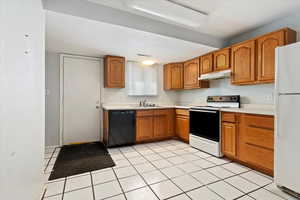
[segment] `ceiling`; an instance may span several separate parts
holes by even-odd
[[[125,56],[127,60],[142,61],[147,58],[137,56],[137,53],[151,55],[153,60],[159,63],[182,61],[204,54],[215,49],[212,47],[200,44],[160,35],[130,28],[92,20],[88,19],[64,14],[51,11],[46,11],[46,48],[48,52],[66,53],[91,56],[116,55]]]
[[[131,9],[127,7],[125,2],[131,0],[86,0],[91,2],[96,3],[124,11],[142,16],[172,24],[175,24],[182,27],[221,38],[228,38],[233,36],[253,29],[290,14],[298,12],[300,8],[300,0],[172,0],[185,5],[194,9],[208,13],[209,17],[201,27],[197,28],[192,28],[184,25],[171,22],[155,16]],[[156,0],[152,0],[154,4]]]

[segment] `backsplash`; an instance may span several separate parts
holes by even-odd
[[[241,104],[274,104],[273,92],[274,90],[274,84],[267,84],[251,85],[239,86],[231,85],[229,78],[225,79],[211,80],[210,83],[210,88],[206,89],[185,90],[179,93],[177,104],[194,104],[206,102],[206,97],[210,95],[241,95]]]

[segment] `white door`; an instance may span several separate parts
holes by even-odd
[[[299,119],[300,103],[300,95],[280,95],[277,99],[276,105],[277,107],[275,138],[275,180],[276,184],[280,185],[300,193],[300,175],[299,171],[300,167],[300,161],[299,157],[300,147]]]
[[[100,102],[100,63],[99,59],[63,56],[62,62],[63,74],[63,103],[62,142],[65,144],[98,141],[100,140],[100,114],[99,110]]]

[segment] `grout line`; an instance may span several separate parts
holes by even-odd
[[[122,193],[125,197],[126,200],[127,200],[127,198],[125,194],[125,192],[119,180],[119,178],[118,178],[116,173],[114,169],[112,167],[113,172],[117,179],[116,179],[118,183],[120,188],[121,188],[122,192]],[[120,195],[119,193],[118,195]]]
[[[93,200],[95,200],[95,194],[93,181],[93,177],[91,172],[90,171],[91,184],[93,196]]]

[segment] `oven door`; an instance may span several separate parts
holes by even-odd
[[[190,134],[201,137],[218,142],[220,141],[220,130],[219,111],[211,110],[210,110],[191,109],[190,112]]]

